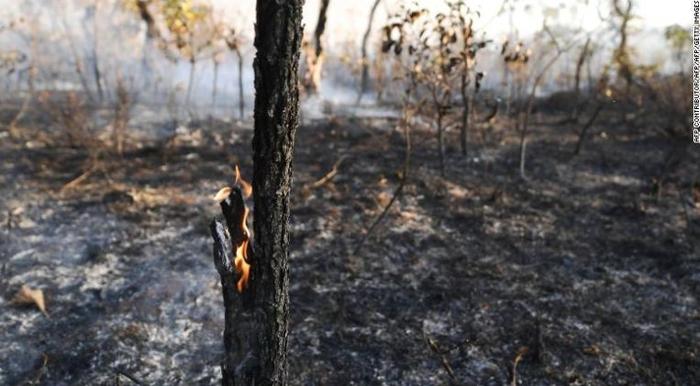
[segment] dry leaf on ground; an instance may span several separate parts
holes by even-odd
[[[48,316],[48,314],[45,307],[45,303],[43,291],[40,289],[34,289],[25,284],[21,288],[15,295],[12,300],[13,304],[21,305],[25,305],[34,304],[44,315]]]

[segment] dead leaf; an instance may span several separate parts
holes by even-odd
[[[388,205],[391,200],[392,196],[390,193],[386,192],[380,192],[376,198],[377,203],[382,207],[386,207]]]
[[[213,200],[220,202],[226,199],[230,194],[232,189],[229,186],[222,188],[214,195]]]
[[[48,314],[45,307],[45,303],[43,291],[40,289],[34,289],[25,284],[21,288],[15,295],[12,301],[13,304],[22,305],[29,305],[34,304],[44,315],[48,316]]]
[[[594,344],[593,345],[583,348],[583,352],[589,355],[595,356],[600,355],[602,351],[599,346],[598,346]]]

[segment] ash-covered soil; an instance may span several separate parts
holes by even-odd
[[[307,123],[299,130],[296,149],[290,266],[291,271],[290,378],[294,385],[402,384],[527,385],[696,385],[700,379],[700,253],[700,204],[693,199],[694,178],[700,175],[699,148],[633,130],[595,127],[580,157],[570,157],[576,141],[574,126],[538,125],[529,146],[527,183],[517,178],[517,137],[506,130],[502,143],[473,143],[470,159],[463,159],[455,146],[449,149],[447,178],[440,177],[433,133],[417,129],[408,185],[389,214],[356,255],[353,251],[396,187],[403,160],[403,137],[388,121],[338,118]],[[219,384],[223,311],[219,280],[212,261],[208,222],[219,211],[211,196],[232,179],[232,165],[239,164],[246,178],[252,174],[249,126],[208,120],[181,125],[172,136],[130,147],[123,157],[106,155],[93,171],[67,189],[63,186],[89,168],[85,149],[67,147],[51,125],[14,140],[3,130],[0,153],[0,384],[92,385],[101,384]],[[33,307],[11,303],[23,283],[44,291],[48,317]],[[336,176],[320,187],[313,186],[343,156]]]

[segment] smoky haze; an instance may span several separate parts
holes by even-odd
[[[201,1],[211,7],[212,18],[222,25],[236,30],[243,58],[243,74],[238,73],[237,56],[220,43],[198,55],[190,86],[191,65],[187,58],[169,55],[148,42],[146,25],[129,1],[114,0],[96,1],[87,0],[53,1],[32,0],[7,3],[0,15],[0,43],[3,48],[6,89],[26,89],[29,70],[33,62],[35,70],[35,88],[49,90],[86,90],[95,99],[100,92],[108,102],[115,99],[115,86],[120,80],[138,102],[161,107],[175,116],[184,112],[178,107],[185,102],[190,87],[189,109],[226,116],[233,115],[239,104],[238,82],[241,75],[246,115],[250,115],[253,95],[252,48],[254,2]],[[607,2],[511,1],[498,2],[476,1],[470,5],[481,12],[475,26],[493,43],[479,53],[478,70],[485,74],[484,87],[495,89],[504,82],[498,45],[505,39],[521,41],[533,50],[546,53],[552,49],[543,43],[542,26],[546,24],[559,35],[562,44],[584,41],[589,36],[595,41],[596,51],[589,62],[588,71],[595,73],[605,64],[616,39],[605,16],[610,12]],[[309,113],[317,113],[322,100],[337,104],[351,103],[356,97],[359,77],[360,45],[372,0],[347,2],[331,2],[328,14],[328,26],[323,37],[327,58],[319,94],[304,104]],[[641,64],[656,65],[666,72],[675,71],[678,67],[663,36],[663,28],[683,11],[682,1],[671,1],[661,6],[653,2],[640,2],[630,38],[636,61]],[[578,54],[577,50],[569,50],[551,70],[552,74],[537,93],[544,94],[571,87],[573,81],[570,75]],[[381,39],[381,28],[398,8],[398,1],[382,1],[377,11],[369,44],[370,59],[377,54]],[[318,0],[307,1],[304,10],[305,32],[309,40],[317,21]],[[445,5],[438,1],[421,1],[419,5],[439,11]],[[214,63],[214,57],[219,61],[217,69]],[[101,79],[98,86],[97,71]]]

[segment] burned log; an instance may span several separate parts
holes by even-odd
[[[247,227],[248,209],[245,204],[243,193],[239,187],[232,187],[227,197],[220,202],[223,218],[215,218],[210,224],[213,241],[213,256],[216,269],[220,276],[225,310],[224,342],[225,357],[221,365],[223,380],[222,384],[226,386],[254,384],[255,370],[258,365],[255,342],[256,336],[254,313],[254,290],[248,284],[250,280],[250,265],[253,259],[253,251],[250,234]]]

